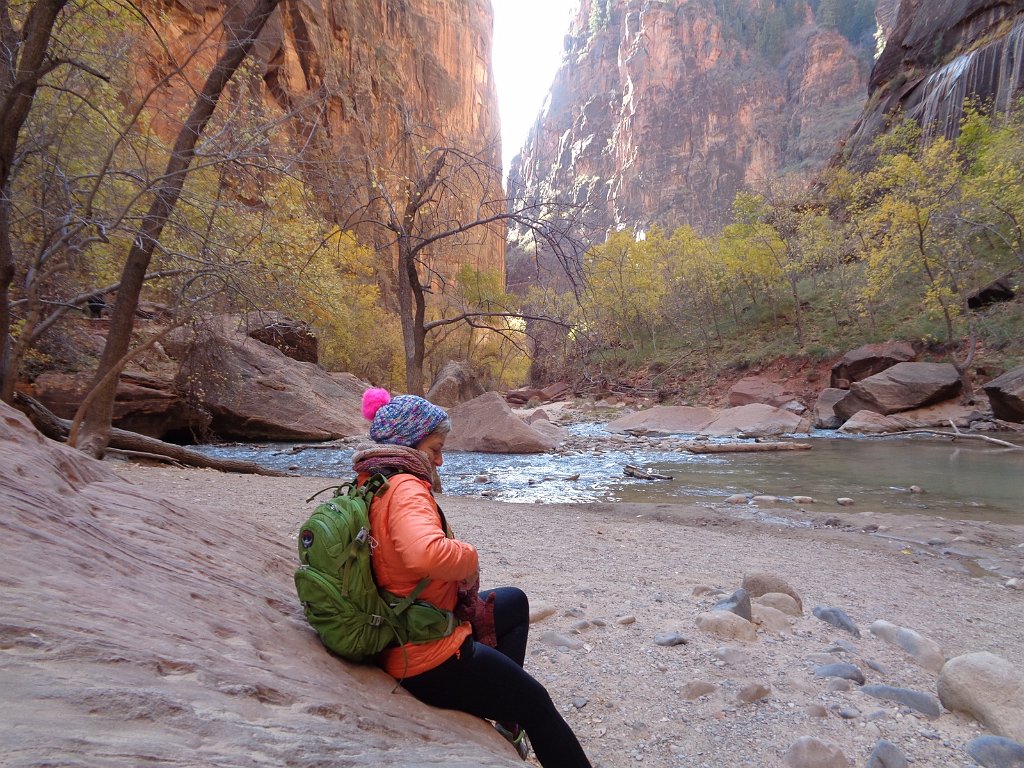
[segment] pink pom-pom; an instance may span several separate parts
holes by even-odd
[[[391,397],[388,391],[382,388],[370,388],[364,392],[362,399],[362,414],[366,420],[372,421],[379,408],[390,402]]]

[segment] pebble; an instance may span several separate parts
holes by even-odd
[[[817,667],[814,674],[818,677],[829,678],[839,678],[855,682],[859,685],[865,684],[865,678],[861,670],[853,664],[843,663],[833,663]]]
[[[909,491],[914,494],[921,494],[925,493],[924,489],[920,486],[916,485],[912,485],[909,487]]]
[[[749,704],[763,699],[769,696],[772,690],[770,685],[759,683],[752,683],[743,687],[737,694],[737,699],[740,703]]]
[[[582,697],[577,697],[572,700],[572,705],[577,709],[583,709],[589,702],[588,698]]]
[[[686,700],[692,700],[697,699],[717,691],[717,686],[711,682],[698,680],[686,682],[680,692],[681,697]]]
[[[933,672],[939,672],[945,664],[945,656],[940,647],[937,643],[913,630],[895,625],[883,620],[877,620],[870,626],[870,632],[886,642],[896,645],[905,651],[921,666]]]
[[[854,499],[847,497],[841,497],[836,499],[836,503],[842,506],[850,506],[854,504]]]
[[[924,715],[930,719],[937,719],[942,711],[937,698],[927,693],[885,685],[868,685],[861,688],[864,693],[878,699],[900,703]]]
[[[861,714],[860,710],[855,707],[848,706],[846,707],[842,707],[837,710],[837,714],[844,719],[857,719]]]
[[[975,761],[985,768],[1024,768],[1024,745],[1005,737],[990,735],[984,735],[971,740],[966,746],[966,751]]]
[[[725,499],[725,503],[738,505],[741,504],[748,504],[748,497],[744,494],[735,494],[730,496]]]
[[[822,718],[827,717],[828,711],[823,705],[816,703],[807,706],[804,711],[809,717]]]
[[[840,748],[833,744],[808,736],[804,736],[799,739],[790,747],[785,756],[785,764],[791,768],[848,768],[850,761]]]
[[[555,632],[546,632],[541,635],[539,639],[544,643],[551,646],[573,650],[579,650],[583,649],[584,645],[583,641],[577,638],[571,638]]]
[[[876,744],[866,764],[866,768],[906,768],[909,764],[907,758],[899,748],[892,742],[881,738]]]
[[[779,499],[777,496],[767,495],[756,495],[751,498],[751,501],[755,503],[762,503],[769,504],[778,503]]]
[[[850,633],[855,637],[859,638],[861,635],[859,630],[843,609],[835,607],[817,606],[811,611],[815,617],[838,628],[842,629]]]
[[[793,496],[792,501],[797,504],[809,504],[816,503],[814,497],[804,496]]]
[[[689,639],[681,633],[677,631],[656,634],[654,641],[656,645],[667,647],[671,647],[689,643]]]
[[[616,619],[616,623],[623,625],[630,625],[636,622],[635,616],[631,615],[625,615]]]

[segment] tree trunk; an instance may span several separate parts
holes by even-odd
[[[0,11],[0,400],[12,403],[17,371],[12,359],[11,338],[12,323],[10,301],[10,288],[15,275],[14,253],[10,238],[10,182],[21,130],[28,115],[41,79],[49,69],[48,52],[54,23],[68,0],[39,0],[30,9],[20,32],[13,27],[6,0]]]
[[[193,159],[199,138],[213,114],[220,96],[237,69],[245,59],[268,18],[278,5],[279,0],[258,0],[235,35],[229,30],[227,48],[216,63],[179,134],[149,210],[145,216],[134,240],[123,269],[106,344],[99,363],[94,386],[99,389],[93,405],[84,416],[76,447],[94,456],[101,456],[110,440],[113,407],[118,376],[106,377],[128,351],[143,282],[156,245],[168,220],[178,201]]]

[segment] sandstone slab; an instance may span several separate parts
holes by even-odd
[[[830,386],[834,388],[841,382],[851,384],[881,372],[901,362],[913,362],[916,358],[916,352],[908,342],[890,341],[884,343],[864,345],[848,352],[832,367]]]
[[[776,436],[806,431],[809,422],[791,411],[759,403],[725,409],[715,419],[700,430],[700,434],[711,436],[744,436],[751,437]]]
[[[448,361],[439,371],[425,397],[432,403],[447,409],[482,395],[485,391],[476,374],[467,361]]]

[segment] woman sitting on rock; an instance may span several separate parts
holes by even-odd
[[[495,722],[495,727],[510,739],[525,760],[527,749],[524,733],[528,734],[538,761],[546,768],[589,768],[590,763],[572,730],[560,715],[545,688],[523,669],[529,626],[529,607],[526,595],[518,588],[501,588],[479,593],[479,558],[473,545],[454,539],[432,492],[441,490],[437,468],[443,464],[442,453],[450,422],[446,412],[423,398],[407,395],[391,397],[386,390],[376,388],[365,391],[362,403],[363,416],[371,421],[370,436],[376,445],[357,448],[352,462],[361,482],[378,471],[390,476],[388,491],[374,497],[370,511],[371,532],[377,543],[372,556],[373,573],[380,589],[406,597],[424,577],[431,580],[419,597],[463,620],[451,634],[441,639],[386,649],[378,656],[380,665],[418,699],[433,706],[460,710]]]

